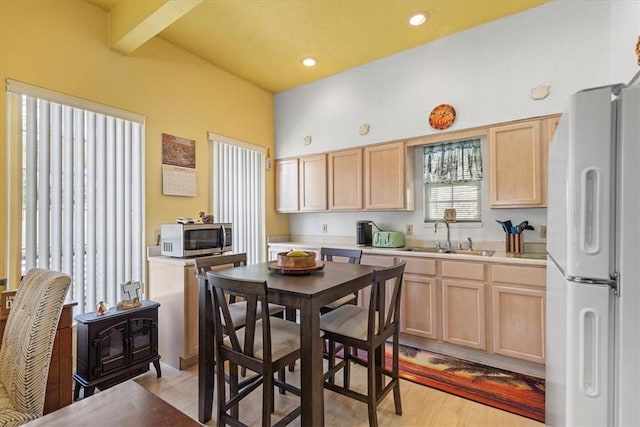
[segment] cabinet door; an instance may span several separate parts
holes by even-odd
[[[357,149],[328,153],[328,192],[329,210],[355,210],[362,209],[363,202],[362,169],[362,149]]]
[[[294,212],[298,211],[299,205],[298,190],[299,192],[298,181],[298,159],[276,160],[276,211],[281,212]]]
[[[365,158],[365,209],[405,209],[405,146],[403,142],[394,142],[396,143],[385,144],[366,147],[364,150]]]
[[[493,324],[493,353],[539,363],[545,363],[545,316],[545,292],[541,289],[495,285],[492,289]]]
[[[485,283],[444,278],[442,282],[443,306],[443,341],[486,351],[485,294]]]
[[[322,211],[327,209],[327,181],[326,154],[308,156],[299,158],[299,179],[300,211]]]
[[[546,200],[543,196],[546,176],[543,176],[543,146],[541,136],[541,120],[535,120],[490,128],[489,136],[489,180],[490,206],[494,208],[505,207],[542,207],[546,205]]]
[[[184,303],[185,305],[184,310],[185,322],[183,360],[198,355],[199,349],[199,289],[196,274],[195,265],[186,265],[184,268]]]
[[[363,254],[361,258],[361,264],[366,265],[378,266],[383,267],[390,267],[396,263],[396,258],[392,256],[376,255]],[[370,299],[371,291],[371,285],[359,290],[358,295],[358,306],[368,308]],[[390,294],[385,296],[387,304],[390,300]]]
[[[545,363],[545,334],[546,274],[546,268],[495,264],[491,266],[492,286],[492,311],[493,315],[492,330],[492,349],[494,353],[538,363]]]
[[[438,315],[437,280],[438,279],[421,275],[405,274],[403,279],[401,305],[401,332],[407,334],[425,338],[439,339]]]

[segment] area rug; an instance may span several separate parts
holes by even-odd
[[[513,413],[541,422],[545,422],[545,383],[544,379],[507,371],[423,350],[408,346],[400,345],[400,355],[399,362],[400,376],[407,380]],[[387,342],[386,355],[386,361],[389,368],[391,363],[391,345]]]

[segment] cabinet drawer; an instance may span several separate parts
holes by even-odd
[[[484,268],[484,263],[463,262],[446,261],[442,261],[442,276],[455,278],[484,281],[485,277]]]
[[[542,267],[531,267],[507,265],[491,265],[492,277],[492,281],[496,283],[498,282],[512,284],[529,285],[542,287],[546,287],[546,268]]]
[[[366,265],[385,267],[389,267],[395,265],[395,257],[392,256],[378,255],[363,254],[361,258],[361,264]]]
[[[404,273],[415,274],[428,275],[435,276],[437,273],[437,261],[434,259],[421,258],[413,257],[407,257],[398,259],[406,262]]]

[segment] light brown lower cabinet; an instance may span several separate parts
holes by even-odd
[[[199,346],[198,339],[198,287],[193,260],[157,256],[148,258],[149,298],[161,304],[161,308],[158,313],[159,323],[163,326],[159,329],[158,344],[158,349],[163,362],[177,369],[185,369],[197,363]]]
[[[403,260],[406,262],[401,299],[401,334],[410,340],[416,339],[460,346],[537,364],[543,364],[545,360],[545,326],[546,266],[534,266],[418,257],[363,254],[361,264],[387,267]],[[370,295],[370,286],[359,291],[358,306],[368,307]],[[284,248],[270,245],[269,250],[271,256]]]
[[[368,265],[384,267],[388,267],[393,266],[396,262],[396,258],[392,256],[376,255],[363,254],[361,258],[361,264]],[[370,299],[371,290],[371,286],[368,286],[358,291],[358,306],[368,308]],[[390,295],[386,295],[386,302],[390,301]]]
[[[441,339],[441,311],[439,302],[441,297],[438,274],[438,262],[434,259],[428,258],[407,257],[400,259],[406,262],[401,301],[401,315],[400,319],[401,333],[418,337],[436,340]]]
[[[545,363],[545,297],[546,269],[542,268],[495,265],[492,269],[493,282],[492,289],[492,311],[493,315],[492,334],[492,349],[493,353],[538,363]]]
[[[442,283],[443,305],[443,341],[450,343],[486,351],[485,294],[485,283],[456,279],[445,278]]]
[[[163,326],[159,329],[158,344],[159,353],[162,357],[162,361],[177,369],[186,369],[198,363],[199,345],[198,329],[199,319],[198,314],[199,300],[198,283],[193,259],[185,259],[160,256],[148,257],[149,298],[161,304],[161,308],[158,313],[159,323]],[[221,265],[213,268],[217,270],[231,267],[233,265]]]
[[[476,262],[452,261],[442,261],[443,341],[476,349],[487,350],[486,335],[486,297],[485,264]]]
[[[438,280],[435,278],[422,275],[406,274],[404,276],[401,307],[401,316],[400,320],[402,333],[430,339],[439,339],[439,316],[437,292]]]

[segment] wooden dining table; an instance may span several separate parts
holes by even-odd
[[[269,270],[269,263],[254,264],[217,271],[216,275],[230,279],[263,281],[267,283],[269,301],[289,308],[298,309],[300,313],[301,371],[300,379],[301,397],[301,426],[324,426],[323,350],[319,320],[321,307],[331,302],[355,292],[371,284],[374,267],[365,265],[330,262],[326,262],[323,269],[306,275],[286,275]],[[199,362],[198,413],[199,421],[204,423],[211,419],[214,387],[214,337],[213,326],[212,289],[207,282],[206,275],[199,275]]]
[[[28,423],[24,426],[34,427],[102,426],[135,427],[154,427],[161,426],[184,427],[192,427],[201,426],[198,422],[132,380],[128,380],[80,400]]]

